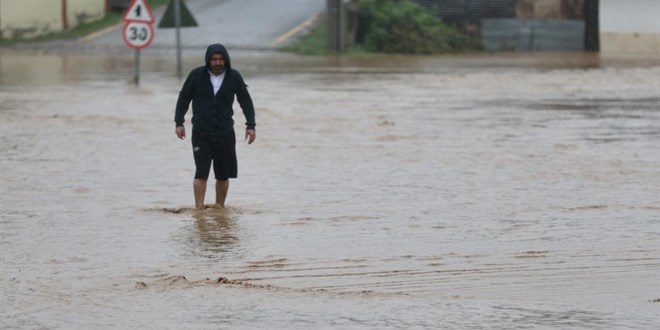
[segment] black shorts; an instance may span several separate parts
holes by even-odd
[[[237,177],[237,161],[235,145],[236,145],[235,134],[233,130],[229,132],[219,135],[206,135],[193,129],[192,138],[193,153],[196,167],[195,179],[200,179],[207,180],[209,175],[210,169],[212,162],[216,180],[224,180]]]

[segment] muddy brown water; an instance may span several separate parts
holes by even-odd
[[[238,144],[239,178],[232,182],[226,210],[193,211],[191,142],[174,138],[173,109],[180,83],[173,76],[171,59],[144,57],[141,87],[128,85],[132,70],[130,57],[4,54],[0,63],[0,165],[1,229],[0,326],[7,329],[173,328],[186,329],[312,328],[407,329],[466,328],[597,328],[656,329],[660,321],[660,256],[660,63],[656,60],[606,59],[592,55],[497,55],[454,57],[409,57],[305,58],[275,54],[236,53],[233,61],[247,79],[257,109],[258,137],[254,145]],[[239,110],[235,117],[239,134],[244,120]],[[184,61],[188,70],[199,60],[193,56]]]

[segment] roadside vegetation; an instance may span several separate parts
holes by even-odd
[[[297,40],[292,43],[281,48],[283,51],[306,55],[323,55],[327,54],[326,47],[326,24],[325,19],[320,19],[307,33]]]
[[[112,11],[108,10],[102,19],[80,25],[67,31],[55,32],[45,35],[33,38],[25,39],[14,39],[0,38],[0,45],[10,45],[17,42],[39,42],[57,40],[77,39],[111,26],[121,23],[123,15],[123,12]],[[159,6],[168,4],[170,0],[148,0],[148,3],[152,10]]]
[[[360,0],[360,8],[359,23],[362,27],[353,42],[348,43],[353,45],[346,49],[347,54],[377,53],[416,54],[428,54],[457,53],[481,50],[482,46],[479,40],[464,35],[455,28],[446,25],[429,10],[409,0]],[[307,55],[322,55],[328,53],[325,47],[325,20],[321,20],[307,34],[295,42],[282,48],[282,50]]]

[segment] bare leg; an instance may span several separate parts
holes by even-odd
[[[204,201],[206,189],[207,182],[206,180],[198,179],[194,179],[194,193],[196,209],[203,209],[204,207]]]
[[[216,180],[216,205],[223,207],[227,196],[229,185],[229,180]]]

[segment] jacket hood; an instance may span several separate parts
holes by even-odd
[[[229,55],[226,48],[221,44],[217,43],[216,44],[212,44],[208,46],[206,53],[205,58],[206,67],[209,68],[209,63],[211,58],[214,53],[218,53],[222,54],[225,59],[225,66],[226,70],[230,70],[231,68],[231,64]]]

